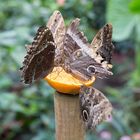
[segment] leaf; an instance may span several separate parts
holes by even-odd
[[[138,44],[137,43],[138,47],[140,47],[139,45],[140,43],[140,13],[136,20],[136,40]],[[140,52],[139,51],[139,53],[140,53]],[[139,49],[139,50],[140,50],[140,49]]]
[[[5,110],[20,111],[22,109],[20,105],[19,106],[17,102],[17,98],[16,94],[12,93],[8,93],[4,92],[5,93],[1,93],[0,96],[0,110]]]
[[[49,117],[45,114],[42,114],[41,117],[41,119],[45,125],[53,130],[55,126],[54,122],[54,118],[53,117]]]
[[[140,13],[140,0],[132,0],[129,4],[129,9],[134,13]]]
[[[140,15],[135,14],[131,12],[129,8],[129,4],[130,0],[112,0],[108,1],[107,17],[107,21],[112,23],[113,25],[114,30],[113,31],[113,39],[116,41],[121,41],[129,38],[132,34],[132,32],[135,26],[136,26]]]
[[[12,85],[12,82],[9,76],[5,75],[0,75],[0,89],[5,88],[6,88]]]

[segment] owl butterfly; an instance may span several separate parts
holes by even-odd
[[[27,54],[23,63],[23,67],[19,69],[21,70],[21,76],[23,81],[27,84],[31,84],[33,81],[41,79],[48,75],[52,70],[53,70],[54,66],[61,66],[62,62],[63,44],[64,37],[65,33],[65,27],[63,18],[60,12],[59,11],[55,11],[48,21],[47,25],[39,28],[35,37],[31,45],[26,45],[27,53]],[[55,44],[57,44],[57,47],[55,47]]]
[[[47,75],[52,71],[54,63],[55,51],[55,45],[53,37],[51,32],[48,27],[44,26],[43,26],[39,28],[35,37],[31,45],[26,45],[27,53],[23,62],[23,67],[20,68],[21,72],[22,81],[26,84],[31,84],[33,81],[38,80],[45,77]]]
[[[84,86],[81,86],[79,97],[80,99],[80,111],[82,119],[83,120],[85,125],[87,129],[91,129],[91,130],[95,129],[95,127],[103,121],[108,119],[110,117],[112,110],[112,106],[108,99],[98,90],[92,87],[88,87],[83,85]]]
[[[64,39],[65,34],[66,30],[64,20],[60,12],[58,11],[54,11],[54,12],[51,17],[50,17],[48,21],[47,26],[51,31],[54,39],[55,44],[57,45],[55,53],[54,66],[62,66],[64,62],[63,55]]]
[[[112,73],[109,69],[112,67],[111,62],[112,51],[114,47],[112,43],[112,27],[110,24],[106,24],[97,34],[90,45],[87,40],[87,39],[82,32],[79,31],[78,28],[80,20],[77,18],[71,22],[67,29],[64,40],[64,56],[65,54],[64,68],[66,71],[67,72],[71,73],[72,75],[81,80],[88,80],[95,76],[102,78],[103,78],[109,75],[112,75]]]
[[[78,18],[72,21],[70,25],[66,29],[63,17],[59,11],[55,11],[51,17],[50,18],[47,24],[48,27],[51,31],[53,35],[56,46],[57,44],[55,58],[54,62],[54,66],[61,66],[66,72],[71,74],[75,77],[81,80],[88,80],[92,78],[94,76],[102,77],[106,77],[108,75],[112,75],[112,74],[109,70],[109,69],[111,65],[111,54],[113,47],[111,40],[112,34],[112,26],[109,24],[105,25],[99,32],[93,40],[91,44],[89,44],[86,38],[83,33],[78,30],[79,23],[80,21]]]

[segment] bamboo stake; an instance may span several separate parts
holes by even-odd
[[[83,127],[82,122],[80,118],[79,100],[79,99],[78,95],[74,95],[64,94],[56,92],[54,95],[55,113],[56,132],[56,140],[84,140],[84,137],[85,131]]]

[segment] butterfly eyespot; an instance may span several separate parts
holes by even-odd
[[[89,99],[87,99],[87,103],[90,107],[91,105],[91,103]]]
[[[100,53],[96,52],[97,55]]]
[[[43,55],[42,57],[38,57],[37,60],[37,64],[40,64],[43,60]]]
[[[99,91],[98,96],[101,96],[101,93]]]
[[[76,56],[78,57],[82,56],[82,52],[81,51],[77,51]]]
[[[46,42],[41,43],[44,45],[46,45]]]
[[[108,120],[111,119],[111,114],[108,114],[107,118]]]
[[[26,82],[29,83],[30,82],[30,78],[28,78],[30,77],[26,78]]]
[[[40,35],[38,35],[37,38],[38,40],[40,37]]]
[[[83,115],[82,113],[84,121],[88,121],[89,116],[87,111],[85,110],[83,110]]]
[[[95,73],[95,67],[94,66],[90,66],[87,68],[87,72],[90,73]]]
[[[90,102],[88,98],[87,101],[88,102]]]
[[[106,60],[102,59],[104,60],[101,60],[101,64],[102,63]]]
[[[24,67],[20,67],[20,70],[23,70]]]
[[[48,30],[46,29],[43,31],[46,32]]]

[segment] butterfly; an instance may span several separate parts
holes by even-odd
[[[57,66],[55,67],[59,66],[62,66],[64,62],[63,55],[64,40],[66,29],[64,21],[62,14],[58,11],[56,10],[51,16],[48,21],[47,26],[51,31],[54,39],[54,41],[56,45],[55,56],[54,63],[54,67]]]
[[[112,28],[111,24],[108,24],[103,27],[97,34],[90,45],[87,40],[83,33],[78,30],[80,19],[77,18],[72,21],[70,25],[66,28],[65,25],[64,20],[60,12],[59,11],[55,11],[48,21],[47,25],[52,32],[56,45],[57,45],[56,50],[55,58],[54,62],[54,66],[58,67],[61,66],[68,73],[81,80],[88,80],[92,79],[93,76],[96,76],[102,78],[112,74],[112,72],[108,70],[112,67],[111,63],[111,59],[112,51],[114,47],[111,40],[112,40]]]
[[[64,56],[65,54],[64,68],[66,71],[66,72],[70,73],[77,78],[81,80],[88,80],[92,79],[93,76],[103,78],[109,76],[107,75],[112,75],[112,72],[109,70],[112,66],[111,61],[112,51],[114,47],[112,43],[112,25],[110,24],[106,24],[97,34],[90,45],[87,40],[82,31],[81,33],[78,29],[80,19],[76,18],[76,19],[72,21],[70,25],[68,27],[65,35],[64,44]]]
[[[26,45],[27,53],[23,62],[23,67],[20,68],[22,81],[26,84],[31,84],[32,82],[43,78],[50,73],[53,69],[55,53],[55,45],[53,37],[51,32],[48,27],[44,26],[41,26],[38,30],[36,35],[31,45]]]
[[[105,97],[103,93],[96,89],[92,87],[88,87],[83,85],[84,86],[81,86],[79,97],[80,109],[80,113],[83,121],[87,129],[89,129],[94,130],[96,127],[98,125],[103,121],[108,119],[111,115],[112,110],[112,106],[109,100]]]

